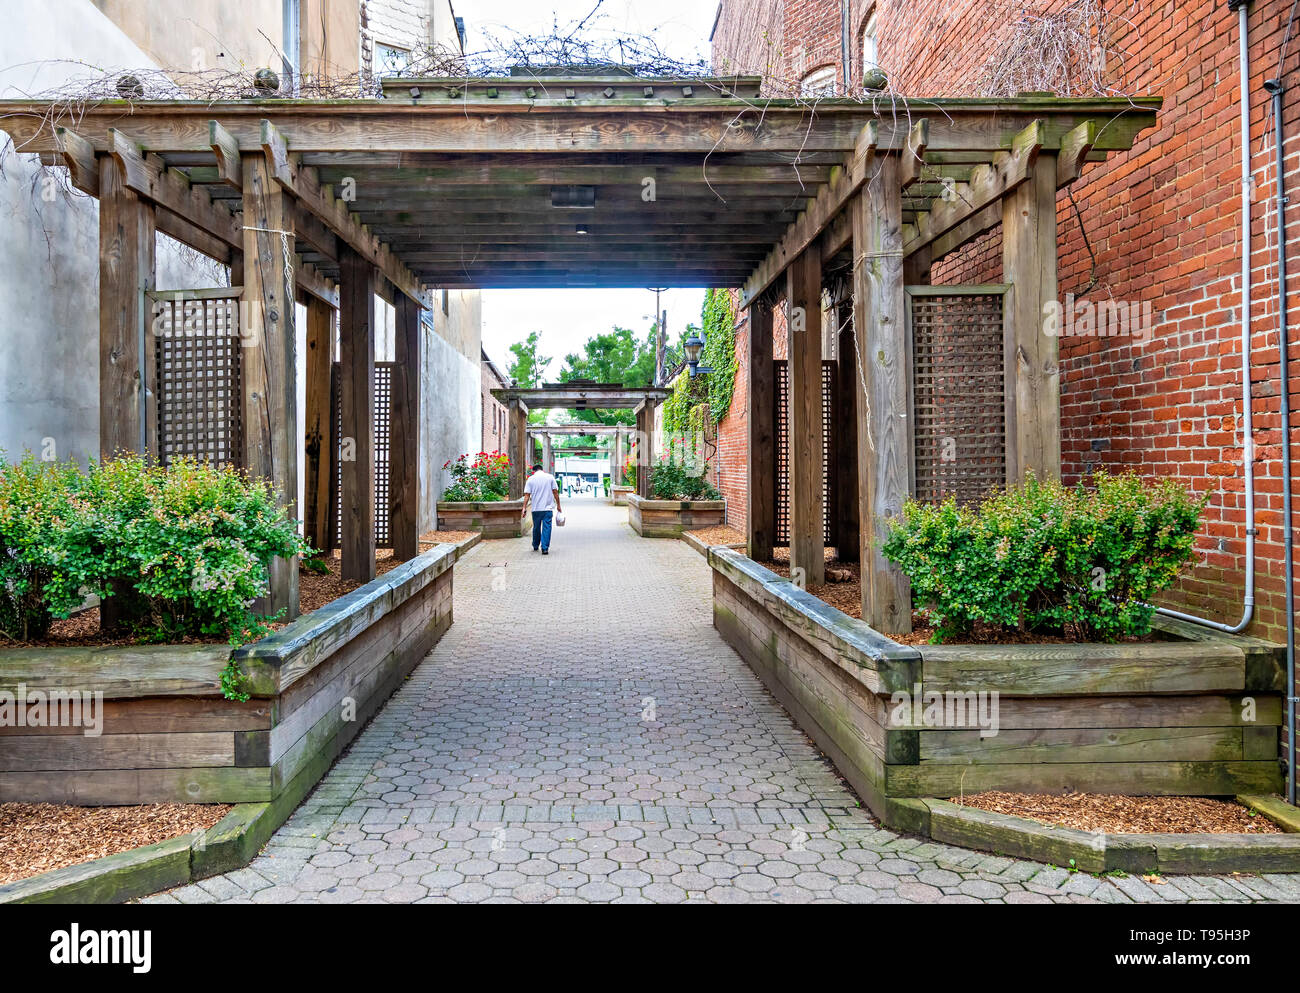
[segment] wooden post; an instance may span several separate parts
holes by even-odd
[[[790,309],[787,336],[789,363],[789,506],[791,571],[809,586],[823,583],[825,576],[824,515],[826,511],[823,484],[823,415],[821,273],[820,247],[815,245],[793,262],[788,271],[788,298]]]
[[[335,446],[331,389],[334,334],[334,309],[314,296],[307,295],[305,451],[306,458],[305,493],[305,536],[314,548],[328,553],[335,547],[335,535],[329,526],[331,485],[335,469]]]
[[[243,208],[243,303],[249,326],[244,328],[241,373],[243,397],[244,465],[251,477],[269,480],[282,507],[297,517],[298,462],[297,375],[295,316],[294,238],[293,215],[288,196],[272,178],[265,156],[259,153],[242,156]],[[299,615],[297,559],[272,561],[269,613],[285,610],[287,620]]]
[[[1056,207],[1058,155],[1040,152],[1031,180],[1022,184],[1003,201],[1003,281],[1010,284],[1005,311],[1005,354],[1007,465],[1008,483],[1021,482],[1030,470],[1041,479],[1059,479],[1061,461],[1059,395],[1058,335],[1045,333],[1045,307],[1058,301]]]
[[[414,559],[419,553],[419,463],[421,448],[420,425],[421,390],[420,359],[421,335],[421,306],[408,295],[398,292],[395,310],[395,364],[392,390],[390,460],[390,527],[395,557],[400,560]]]
[[[552,437],[548,434],[542,436],[543,455],[542,460],[545,471],[553,475],[555,471],[555,465],[553,443]]]
[[[524,494],[524,486],[529,474],[527,465],[528,445],[527,430],[528,408],[520,399],[512,398],[509,402],[507,415],[509,432],[508,443],[508,454],[510,461],[509,496],[511,500],[521,499]]]
[[[99,239],[100,349],[99,394],[101,460],[121,452],[147,453],[152,445],[148,433],[147,369],[153,358],[145,354],[146,332],[153,319],[145,294],[155,287],[155,249],[156,217],[154,207],[124,187],[118,164],[109,156],[100,157],[100,220]]]
[[[643,401],[635,408],[636,420],[636,475],[637,479],[636,488],[637,495],[644,499],[650,499],[651,469],[654,459],[653,431],[654,421],[654,406],[648,399]]]
[[[755,304],[749,307],[748,377],[748,451],[746,508],[747,550],[750,559],[761,562],[771,561],[776,534],[775,481],[776,477],[775,395],[775,368],[773,358],[773,315],[771,307]]]
[[[345,580],[366,583],[375,577],[374,384],[375,352],[375,268],[353,251],[345,251],[341,260],[340,305],[340,346],[342,510],[341,545],[342,575]]]
[[[898,157],[880,156],[877,175],[851,205],[853,234],[855,323],[861,362],[856,408],[858,443],[859,503],[863,620],[884,634],[907,633],[911,631],[911,592],[906,578],[880,554],[880,543],[886,535],[888,522],[898,517],[910,491],[912,456],[912,423],[909,411],[910,362],[906,331],[902,247],[902,215]]]
[[[836,492],[834,517],[834,543],[841,562],[857,562],[860,555],[857,426],[856,420],[857,358],[853,329],[851,301],[836,307],[837,336],[836,351],[836,401],[834,433],[836,466]]]

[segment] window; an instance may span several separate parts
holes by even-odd
[[[800,83],[800,91],[802,96],[811,97],[829,97],[834,96],[836,91],[837,77],[835,66],[829,65],[815,70],[807,74]]]
[[[862,68],[864,74],[869,71],[880,67],[877,34],[877,18],[874,12],[868,18],[862,30]]]
[[[375,46],[375,57],[376,73],[381,76],[386,76],[399,74],[404,71],[411,61],[411,54],[409,50],[377,42]]]

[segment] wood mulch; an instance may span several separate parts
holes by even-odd
[[[688,532],[707,546],[746,544],[746,534],[733,527],[727,526],[716,526],[705,528],[695,529]]]
[[[1074,793],[1059,795],[1021,794],[995,791],[949,799],[954,804],[1026,818],[1042,823],[1085,831],[1121,834],[1169,833],[1176,834],[1208,833],[1251,834],[1270,834],[1283,833],[1281,828],[1262,814],[1254,814],[1241,804],[1201,797],[1136,797],[1116,795]]]
[[[48,804],[0,803],[0,884],[9,883],[45,872],[168,840],[195,831],[213,828],[232,808],[231,804],[193,805],[169,804],[122,807],[77,807]]]
[[[308,614],[361,587],[363,583],[353,580],[343,581],[341,573],[341,552],[336,550],[320,558],[329,570],[328,574],[321,574],[301,568],[299,577],[300,595],[300,614]],[[396,559],[391,549],[378,549],[376,553],[376,578],[384,575],[402,564],[402,560]]]
[[[422,549],[426,546],[432,547],[437,544],[458,544],[473,537],[476,532],[470,531],[457,531],[444,530],[428,532],[421,536],[420,543]]]

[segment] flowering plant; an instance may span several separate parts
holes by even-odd
[[[444,502],[492,502],[503,501],[508,499],[510,459],[500,452],[480,452],[470,461],[470,456],[466,454],[444,464],[443,469],[451,474],[453,481],[443,494]]]

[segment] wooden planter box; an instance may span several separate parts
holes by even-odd
[[[628,498],[629,522],[635,531],[643,537],[658,538],[679,538],[684,531],[722,525],[725,517],[725,501],[678,501],[646,500],[632,493]]]
[[[522,513],[525,501],[519,500],[488,502],[439,502],[437,506],[438,530],[482,532],[484,539],[520,537],[523,532]]]
[[[221,645],[0,650],[0,692],[32,700],[34,693],[102,694],[102,735],[86,736],[83,727],[0,727],[0,801],[111,805],[177,802],[228,803],[281,800],[290,811],[452,624],[453,568],[460,546],[440,545],[359,589],[299,619],[264,640],[233,652],[248,680],[249,702],[239,703],[222,698],[219,678],[233,651]]]
[[[616,506],[626,506],[631,496],[635,494],[635,488],[630,486],[614,486],[612,489],[612,497],[613,501]]]
[[[1205,795],[1270,794],[1282,788],[1278,751],[1285,674],[1279,646],[1162,619],[1162,629],[1180,640],[1125,645],[903,646],[839,611],[732,550],[713,547],[708,556],[714,573],[714,625],[832,760],[871,809],[886,822],[907,828],[906,818],[893,802],[900,798],[947,797],[990,790],[1060,793],[1071,790],[1141,795]],[[996,703],[996,730],[979,715],[979,699]],[[942,716],[925,708],[942,702]]]

